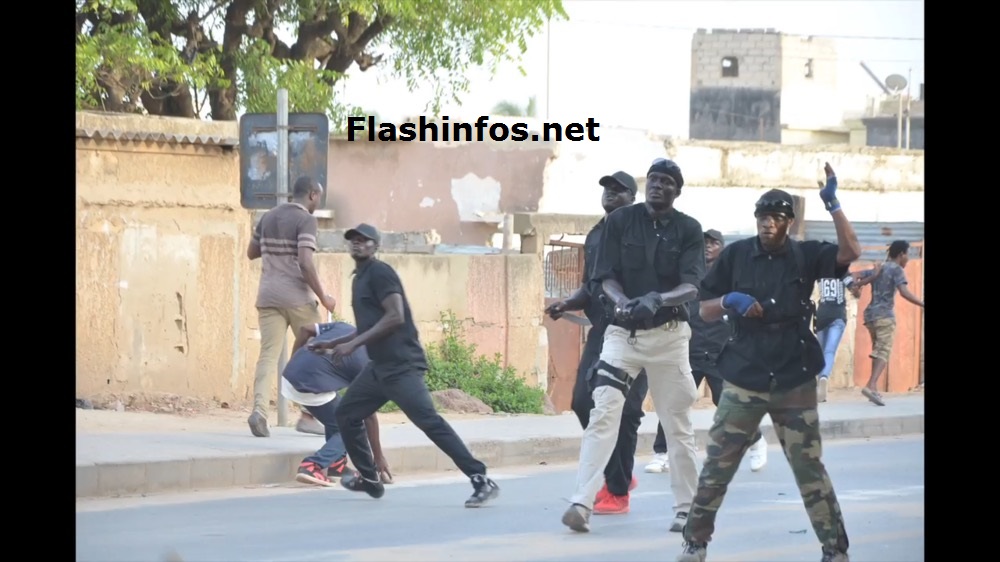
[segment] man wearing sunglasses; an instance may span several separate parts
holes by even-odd
[[[718,358],[718,368],[725,382],[709,437],[707,455],[683,536],[685,543],[677,562],[704,562],[720,505],[745,453],[758,437],[760,421],[768,413],[791,466],[807,512],[822,549],[822,562],[848,562],[848,540],[839,503],[822,459],[816,378],[825,365],[823,351],[810,326],[815,310],[810,296],[817,279],[846,277],[849,265],[861,256],[861,245],[836,196],[837,180],[832,167],[825,165],[826,183],[819,195],[833,219],[838,243],[790,240],[788,232],[796,217],[791,194],[776,188],[767,192],[756,202],[757,236],[727,246],[699,286],[700,314],[708,322],[727,316],[733,324],[734,335]]]
[[[691,336],[686,303],[697,297],[697,285],[705,273],[705,247],[702,227],[697,220],[673,208],[685,182],[678,164],[662,158],[655,160],[647,171],[645,203],[623,207],[607,215],[591,283],[598,284],[609,307],[611,321],[606,330],[600,357],[587,376],[594,404],[583,436],[575,492],[561,522],[576,532],[588,532],[594,498],[604,482],[603,472],[615,448],[626,399],[644,369],[652,400],[667,439],[675,517],[670,530],[678,533],[683,528],[697,485],[697,452],[690,412],[697,395],[689,361],[689,343]]]

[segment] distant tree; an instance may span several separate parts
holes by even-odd
[[[467,69],[482,65],[494,72],[500,63],[519,60],[527,48],[527,41],[551,18],[567,17],[559,0],[225,0],[76,0],[76,95],[78,108],[196,118],[206,110],[212,120],[235,120],[239,110],[273,112],[277,88],[288,88],[290,111],[321,111],[338,120],[347,113],[361,114],[360,109],[345,107],[336,101],[333,88],[354,65],[362,72],[384,63],[413,90],[420,84],[436,85],[430,106],[436,113],[445,98],[457,99],[468,88]],[[291,35],[290,44],[280,37]]]
[[[532,96],[524,108],[515,102],[505,100],[498,103],[493,107],[492,112],[494,114],[508,116],[536,117],[537,109],[535,96]]]

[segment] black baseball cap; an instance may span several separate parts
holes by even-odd
[[[724,244],[725,242],[724,236],[717,230],[713,229],[709,229],[704,232],[704,237],[717,241]]]
[[[363,237],[373,241],[378,245],[380,242],[380,234],[377,228],[371,225],[364,223],[362,223],[357,226],[346,231],[343,237],[348,240],[356,235],[360,235]]]
[[[607,188],[612,187],[624,187],[633,195],[637,194],[638,188],[637,183],[632,175],[622,171],[617,171],[611,175],[602,177],[599,181],[599,184],[603,187]]]

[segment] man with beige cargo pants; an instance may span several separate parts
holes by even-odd
[[[601,356],[588,376],[594,404],[582,441],[576,488],[561,522],[576,532],[588,532],[595,495],[604,483],[603,471],[615,447],[626,397],[640,370],[645,369],[653,402],[668,444],[675,517],[669,530],[682,531],[696,490],[698,474],[696,443],[690,413],[697,396],[689,360],[690,329],[686,303],[698,297],[697,286],[705,272],[705,242],[700,222],[672,207],[684,184],[680,169],[675,162],[661,158],[654,161],[647,173],[645,202],[617,209],[607,216],[592,282],[599,283],[614,310],[612,322],[605,334]]]
[[[252,433],[258,437],[269,437],[267,418],[272,390],[271,375],[276,376],[281,349],[289,328],[297,335],[303,326],[312,326],[321,322],[317,299],[331,313],[335,307],[335,300],[323,290],[313,259],[313,254],[316,250],[317,221],[313,214],[322,197],[323,187],[312,178],[304,176],[297,179],[293,188],[292,201],[281,204],[265,213],[255,227],[247,251],[249,260],[262,258],[262,271],[256,303],[261,341],[260,352],[255,371],[254,388],[254,409],[247,421]],[[314,418],[304,413],[297,426],[298,431],[323,434],[323,427]]]

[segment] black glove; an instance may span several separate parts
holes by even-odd
[[[633,299],[626,304],[625,309],[630,320],[637,322],[643,322],[652,319],[663,304],[660,294],[656,292],[651,292],[643,296]]]

